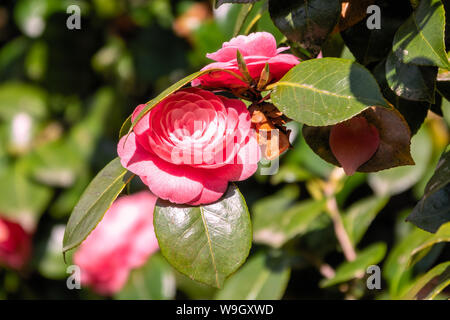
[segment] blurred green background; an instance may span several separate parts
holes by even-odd
[[[208,1],[132,0],[66,1],[62,0],[18,0],[0,2],[0,215],[20,222],[33,236],[33,257],[26,270],[19,272],[0,267],[0,299],[101,299],[88,289],[68,290],[66,286],[66,266],[60,254],[65,223],[84,189],[99,170],[115,157],[119,130],[123,122],[138,104],[146,102],[177,80],[199,69],[209,62],[205,54],[216,50],[233,36],[234,27],[241,5],[225,5],[214,11]],[[399,298],[408,293],[427,270],[450,257],[450,249],[442,242],[411,260],[411,252],[433,236],[403,221],[422,195],[425,185],[433,173],[440,155],[448,143],[448,127],[450,120],[450,103],[444,101],[445,120],[431,113],[413,140],[412,154],[417,166],[397,168],[374,174],[359,174],[340,180],[337,186],[337,199],[343,213],[344,224],[362,258],[351,264],[346,263],[335,237],[330,217],[324,211],[318,185],[328,179],[333,168],[313,153],[299,134],[301,126],[289,124],[295,138],[294,149],[281,156],[279,172],[270,176],[258,174],[238,185],[245,197],[253,218],[254,244],[248,262],[227,281],[224,290],[216,290],[192,281],[174,271],[159,254],[152,257],[147,265],[133,272],[127,285],[115,298],[149,299],[202,298],[244,299],[249,298],[284,299]],[[372,264],[381,265],[382,290],[368,290],[365,285],[365,269]],[[80,31],[66,28],[67,6],[77,4],[82,12]],[[265,12],[252,30],[268,30],[280,41],[282,37]],[[353,58],[340,39],[334,39],[336,46],[333,55]],[[319,270],[325,264],[336,269],[336,276],[326,280]],[[256,5],[246,22],[259,15],[261,5]],[[144,188],[136,179],[131,187],[132,191]],[[443,291],[439,297],[448,297],[450,293]]]

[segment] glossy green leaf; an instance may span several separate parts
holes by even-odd
[[[154,222],[155,230],[162,253],[166,258],[177,270],[195,280],[217,287],[222,287],[225,278],[234,272],[243,264],[249,253],[252,239],[250,216],[244,198],[235,185],[230,185],[227,191],[221,199],[214,203],[195,207],[183,205],[176,205],[166,201],[158,200],[154,215]]]
[[[126,300],[166,300],[175,298],[176,288],[176,280],[173,270],[164,258],[158,252],[150,257],[144,266],[134,270],[130,274],[127,282],[125,286],[116,296],[117,299]]]
[[[63,247],[64,252],[74,248],[81,244],[102,219],[105,213],[124,188],[134,176],[121,166],[120,159],[116,158],[100,171],[96,177],[91,182],[84,192],[74,209],[68,222],[64,236]]]
[[[273,85],[272,102],[288,117],[299,122],[312,126],[323,126],[335,124],[348,119],[358,114],[370,106],[387,106],[376,81],[369,71],[360,65],[349,60],[336,58],[324,58],[305,61],[293,68],[278,82]]]
[[[341,5],[339,0],[287,0],[283,1],[275,0],[269,0],[269,12],[274,23],[288,39],[297,43],[303,48],[311,52],[315,56],[320,52],[321,46],[338,22],[341,11]]]
[[[393,43],[393,51],[398,59],[404,63],[411,63],[416,65],[429,66],[437,66],[449,69],[450,66],[445,49],[444,39],[445,21],[445,12],[441,0],[421,0],[419,5],[408,20],[399,28],[395,35]]]
[[[328,287],[357,278],[363,277],[366,273],[366,269],[370,266],[378,263],[384,258],[386,251],[386,244],[382,243],[376,243],[366,248],[362,251],[358,253],[356,259],[349,262],[345,262],[339,266],[336,270],[335,276],[330,279],[325,279],[320,282],[320,287],[323,288]]]
[[[237,272],[226,281],[223,289],[217,292],[216,299],[223,300],[272,300],[281,299],[287,286],[290,276],[290,269],[285,257],[271,257],[269,254],[259,253],[254,256]]]
[[[407,220],[419,227],[430,232],[436,232],[443,223],[450,221],[450,147],[446,151],[442,156],[438,164],[434,174],[426,186],[424,196],[416,206],[413,211],[408,217]]]
[[[362,199],[355,203],[348,209],[343,217],[343,221],[345,229],[346,229],[350,239],[354,246],[356,246],[363,236],[373,220],[374,220],[376,216],[383,208],[387,203],[389,201],[389,197],[379,197],[373,196],[368,198]]]
[[[405,99],[416,101],[425,101],[433,103],[435,98],[435,81],[437,74],[437,67],[429,66],[421,66],[410,63],[405,63],[392,52],[387,57],[385,68],[386,68],[386,77],[388,85],[395,94]]]
[[[374,68],[373,73],[377,81],[381,88],[382,92],[384,96],[402,115],[406,121],[411,131],[411,135],[415,135],[425,120],[431,105],[430,102],[424,101],[418,101],[408,100],[403,98],[399,96],[390,88],[386,78],[386,67],[385,69],[386,60],[383,60]]]
[[[302,234],[307,231],[309,226],[325,209],[325,201],[307,200],[298,203],[280,212],[276,213],[267,209],[261,213],[253,215],[254,227],[254,236],[255,242],[267,244],[277,248],[281,246],[294,237]]]
[[[418,280],[414,285],[401,299],[408,300],[430,300],[434,299],[437,295],[450,285],[450,262],[445,262],[436,266],[421,277]]]

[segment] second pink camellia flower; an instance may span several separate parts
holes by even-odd
[[[237,59],[237,50],[240,51],[247,65],[250,75],[254,80],[258,79],[264,67],[268,62],[271,79],[271,81],[277,81],[283,77],[286,72],[299,63],[299,59],[295,56],[291,54],[280,53],[290,48],[286,47],[278,48],[274,36],[266,32],[257,32],[246,36],[240,35],[223,44],[222,48],[215,53],[207,54],[207,58],[217,61],[206,66],[201,70],[218,69],[224,69],[240,74]],[[218,71],[200,77],[191,82],[195,86],[200,85],[219,88],[226,87],[230,88],[241,87],[246,87],[249,85],[227,72]]]
[[[229,181],[238,181],[246,179],[255,173],[260,156],[255,134],[251,128],[251,121],[249,112],[242,101],[215,95],[211,92],[195,88],[188,88],[170,95],[139,120],[131,134],[122,138],[118,145],[118,153],[123,166],[140,177],[153,193],[159,197],[174,203],[195,205],[211,203],[219,199],[227,189]],[[133,122],[146,105],[139,105],[131,116]]]
[[[124,196],[115,201],[95,230],[86,239],[74,255],[74,263],[80,267],[82,284],[90,286],[95,291],[104,295],[111,295],[121,290],[127,281],[130,271],[145,264],[150,255],[159,249],[153,226],[153,211],[157,198],[147,190],[130,196]]]

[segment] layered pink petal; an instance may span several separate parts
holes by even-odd
[[[250,75],[254,79],[258,79],[267,62],[268,63],[271,76],[271,81],[277,81],[283,77],[286,72],[299,63],[299,59],[293,55],[280,53],[290,48],[286,47],[276,49],[276,40],[270,33],[260,32],[244,36],[239,36],[224,43],[222,48],[215,53],[207,54],[208,58],[217,61],[206,66],[201,70],[218,69],[223,69],[231,71],[241,76],[238,66],[236,53],[238,49],[242,54],[247,65]],[[249,84],[241,80],[226,72],[217,71],[210,74],[204,75],[192,81],[193,86],[201,85],[218,88],[229,87],[227,88],[244,87],[248,87]]]

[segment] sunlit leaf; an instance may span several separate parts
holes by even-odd
[[[272,102],[288,117],[299,122],[312,126],[321,126],[332,125],[355,116],[370,106],[387,106],[378,86],[370,72],[360,65],[349,60],[336,58],[325,58],[321,59],[315,59],[303,62],[293,68],[278,82],[273,85]]]

